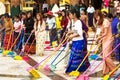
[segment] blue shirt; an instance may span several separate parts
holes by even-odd
[[[117,33],[118,35],[117,23],[118,25],[119,20],[116,16],[115,19],[114,17],[111,24],[112,26],[112,34],[116,35]]]

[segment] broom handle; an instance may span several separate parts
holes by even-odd
[[[54,52],[58,51],[55,49],[52,54],[50,54],[45,58],[37,64],[34,66],[34,68],[38,67],[40,64],[52,55],[56,53]],[[67,38],[66,37],[61,44],[58,44],[60,45],[56,48],[58,48],[65,42]]]
[[[11,39],[12,35],[11,37],[12,33],[11,31],[10,34],[10,35],[7,47],[7,51],[8,50]]]
[[[33,33],[32,31],[28,38],[24,46],[26,46]],[[19,55],[23,54],[22,53],[22,49],[20,53]]]
[[[114,77],[114,80],[116,80],[120,75],[120,73],[118,74]]]
[[[103,58],[103,62],[102,60],[91,72],[90,71],[88,75],[90,75],[102,64],[105,60],[106,59],[112,54],[112,52],[120,46],[120,42],[113,50],[108,53],[108,55]]]
[[[56,63],[55,65],[58,65],[63,59],[69,55],[69,53],[67,54]]]
[[[91,51],[93,43],[94,39],[95,41],[96,32],[95,32],[92,43],[90,47],[90,51]]]
[[[52,55],[56,53],[56,51],[52,53],[49,57],[50,58],[47,58],[41,66],[41,68],[44,67],[45,64],[51,59]],[[65,42],[65,44],[66,44],[66,43]]]
[[[13,44],[10,49],[11,51],[12,49],[20,36],[21,32],[19,32],[19,33]]]
[[[120,66],[120,63],[117,67],[112,70],[109,74],[109,76],[113,74]]]
[[[64,47],[58,54],[55,58],[51,63],[51,66],[55,61],[62,53],[65,49],[67,47]]]
[[[94,65],[94,64],[97,60],[98,59],[97,57],[94,61],[87,69],[83,74],[84,74],[88,71],[90,67]],[[102,55],[102,54],[107,48],[113,40],[111,40],[107,45],[105,49],[103,50],[102,51],[98,56]]]
[[[21,46],[19,45],[24,42],[24,38],[23,33],[24,35],[24,29],[22,29],[22,34],[21,32],[20,40],[17,46],[15,46],[15,49],[17,49]]]
[[[76,70],[77,72],[79,69],[87,58],[90,54],[90,53],[89,51],[82,61]],[[96,45],[95,50],[97,47]],[[101,44],[100,42],[99,45]]]

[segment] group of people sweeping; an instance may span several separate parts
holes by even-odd
[[[81,20],[83,20],[87,17],[80,17],[80,13],[79,10],[75,9],[73,9],[69,11],[64,10],[56,12],[55,14],[59,15],[56,18],[54,15],[51,11],[49,11],[43,15],[44,14],[39,13],[38,12],[34,18],[33,18],[31,12],[23,13],[19,14],[21,15],[16,15],[13,19],[7,14],[1,15],[0,18],[0,31],[2,35],[1,43],[1,47],[5,49],[3,50],[9,50],[10,48],[13,50],[17,45],[17,51],[18,53],[23,49],[27,47],[23,44],[29,39],[28,44],[29,43],[31,44],[35,39],[36,47],[36,51],[35,49],[36,55],[43,56],[45,52],[45,46],[46,36],[46,32],[50,33],[49,34],[50,40],[50,46],[53,47],[53,42],[56,41],[56,43],[55,47],[56,47],[65,40],[66,41],[62,44],[67,43],[71,43],[71,46],[69,46],[70,54],[69,60],[65,71],[68,75],[71,72],[76,70],[85,57],[87,53],[88,53],[87,48],[88,27],[86,22]],[[96,43],[102,43],[102,52],[103,50],[102,58],[106,58],[104,57],[114,48],[120,43],[120,13],[116,14],[113,18],[112,14],[111,14],[104,12],[99,11],[101,10],[96,10],[94,13],[93,22],[94,20],[94,25],[96,29],[95,33],[98,35],[95,35],[97,39],[96,38]],[[116,66],[113,62],[111,58],[111,56],[109,56],[109,57],[105,59],[103,66],[103,74],[107,74],[115,68]],[[84,62],[80,67],[78,70],[80,72],[84,72],[90,65],[88,58],[89,57],[88,55]],[[118,61],[120,61],[120,47],[119,47],[115,50],[114,51],[115,59]],[[15,45],[11,48],[14,42],[15,42]],[[65,44],[64,47],[68,45],[66,44]],[[32,36],[29,34],[34,34]],[[29,36],[31,36],[30,40],[29,37]]]

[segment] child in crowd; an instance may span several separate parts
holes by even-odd
[[[16,15],[14,18],[15,22],[14,23],[14,40],[16,40],[17,38],[16,47],[19,43],[20,42],[19,48],[17,49],[21,50],[22,48],[22,43],[20,41],[22,40],[21,36],[23,35],[21,35],[22,27],[23,27],[21,21],[20,22],[20,17]]]

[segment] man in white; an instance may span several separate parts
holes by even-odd
[[[94,7],[90,4],[88,8],[87,7],[88,19],[88,23],[89,27],[93,27],[93,14],[95,11]]]
[[[45,12],[49,11],[48,10],[48,5],[46,1],[44,1],[44,3],[42,7],[42,10]]]

